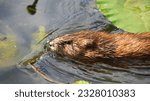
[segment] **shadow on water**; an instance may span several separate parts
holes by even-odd
[[[123,30],[119,29],[114,26],[96,9],[95,0],[12,0],[0,0],[0,10],[5,13],[0,13],[0,33],[4,34],[11,34],[16,36],[17,50],[18,56],[15,57],[20,57],[14,62],[18,63],[23,57],[28,55],[32,58],[36,54],[28,54],[32,51],[31,46],[35,44],[31,43],[36,39],[31,34],[36,33],[41,25],[45,27],[47,32],[55,31],[51,35],[47,35],[41,38],[42,41],[39,44],[44,48],[44,43],[58,36],[63,35],[67,33],[71,33],[87,29],[97,31],[107,31],[112,33],[117,32],[123,32]],[[98,64],[93,66],[81,63],[56,56],[51,53],[44,53],[40,59],[34,63],[35,67],[49,79],[52,79],[56,81],[65,83],[69,83],[73,82],[77,80],[87,80],[93,83],[150,83],[150,76],[141,74],[150,74],[150,71],[146,69],[141,70],[137,69],[118,69],[108,64]],[[8,69],[3,68],[0,72],[0,83],[51,83],[44,79],[41,75],[37,74],[31,67],[31,65],[19,67],[19,69],[17,64],[16,66],[12,66]],[[45,52],[45,50],[43,49],[40,50]],[[38,49],[34,52],[39,51]]]

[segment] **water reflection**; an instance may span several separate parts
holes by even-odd
[[[150,83],[149,80],[149,74],[150,70],[144,69],[125,69],[112,67],[111,65],[105,64],[97,64],[93,66],[93,65],[76,62],[66,58],[65,59],[61,57],[53,55],[51,53],[47,53],[49,54],[46,54],[38,61],[34,64],[36,68],[42,72],[48,78],[53,79],[56,81],[62,82],[65,83],[70,83],[77,80],[85,80],[89,81],[93,83]]]

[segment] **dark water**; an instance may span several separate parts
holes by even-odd
[[[84,29],[88,29],[96,31],[101,31],[118,32],[122,32],[122,30],[115,28],[110,22],[106,20],[104,16],[96,9],[95,0],[37,0],[36,6],[32,5],[35,0],[0,0],[0,33],[5,34],[11,34],[17,36],[17,51],[15,63],[16,64],[26,55],[30,54],[31,50],[32,41],[36,39],[31,35],[38,31],[40,25],[45,27],[47,32],[58,29],[51,35],[42,42],[45,42],[54,38],[60,35],[66,34],[66,33],[79,31]],[[96,65],[95,68],[88,65],[78,63],[69,60],[56,57],[49,53],[47,53],[42,56],[40,60],[35,63],[36,67],[40,69],[48,78],[61,82],[65,83],[69,83],[73,82],[77,80],[87,80],[93,83],[150,83],[150,76],[144,75],[140,74],[150,74],[150,70],[138,70],[134,69],[130,70],[120,70],[110,69],[112,66],[105,64]],[[0,83],[51,83],[47,81],[42,77],[32,70],[31,66],[23,66],[13,65],[6,68],[0,66]],[[33,10],[28,11],[27,8],[32,6],[36,7],[36,12]],[[40,45],[44,47],[43,44]]]

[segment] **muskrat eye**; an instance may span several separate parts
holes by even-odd
[[[71,40],[68,40],[64,41],[60,44],[63,45],[68,44],[72,44],[74,42]]]

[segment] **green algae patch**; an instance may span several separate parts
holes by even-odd
[[[96,0],[96,3],[98,8],[113,24],[122,29],[129,32],[135,32],[133,33],[142,32],[150,32],[150,0]]]
[[[72,83],[73,84],[90,84],[90,82],[83,80],[79,80]]]
[[[15,64],[16,56],[17,49],[16,44],[16,40],[15,36],[11,35],[4,35],[0,33],[0,68],[3,67],[8,67]]]
[[[39,43],[46,35],[46,33],[47,35],[46,30],[44,26],[39,26],[39,28],[38,32],[34,33],[33,33],[32,37],[33,39],[31,47],[32,52],[33,51],[37,50],[42,49],[42,47],[41,43]]]

